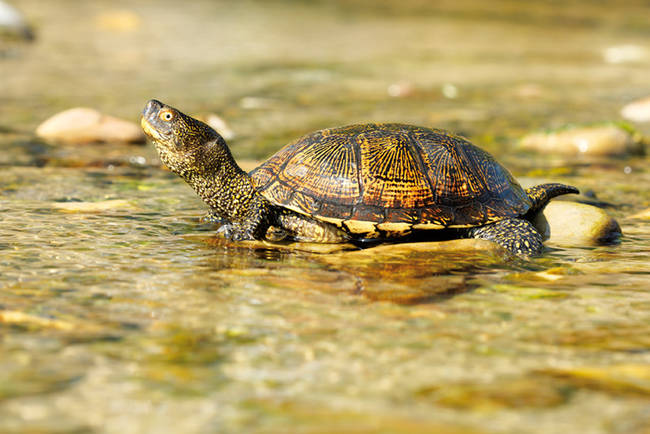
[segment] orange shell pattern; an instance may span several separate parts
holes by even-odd
[[[365,124],[322,130],[309,134],[286,146],[250,174],[257,189],[273,203],[316,217],[384,223],[402,223],[448,227],[476,226],[508,217],[523,216],[531,206],[530,200],[511,174],[490,155],[462,138],[441,130],[398,124]]]

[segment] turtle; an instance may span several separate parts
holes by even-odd
[[[485,151],[459,136],[443,130],[395,123],[371,123],[324,129],[306,135],[286,145],[249,174],[238,166],[223,138],[206,124],[156,100],[149,100],[142,113],[141,125],[145,133],[153,142],[164,164],[188,183],[210,208],[206,220],[221,223],[217,234],[231,240],[273,240],[288,239],[303,242],[333,243],[352,242],[362,245],[367,242],[410,239],[428,234],[453,234],[451,238],[472,237],[494,241],[515,255],[528,256],[538,255],[543,251],[542,236],[530,221],[555,196],[579,192],[577,188],[559,183],[542,184],[524,190],[507,169]]]

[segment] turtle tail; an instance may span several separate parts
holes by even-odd
[[[531,215],[543,209],[550,200],[554,197],[566,194],[579,194],[579,190],[575,187],[558,183],[548,183],[539,185],[526,189],[526,193],[531,201],[532,205],[527,214]]]

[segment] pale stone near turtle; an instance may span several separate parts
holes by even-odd
[[[137,124],[111,116],[103,114],[97,110],[91,108],[79,107],[63,111],[49,118],[39,125],[36,130],[36,135],[46,140],[55,142],[80,144],[91,143],[141,143],[145,141],[145,136]]]
[[[641,140],[630,132],[618,126],[613,124],[607,125],[567,128],[549,132],[533,133],[524,136],[519,142],[520,147],[527,150],[573,156],[621,156],[631,154],[642,154],[644,145]]]
[[[644,122],[650,122],[650,96],[634,101],[624,106],[621,111],[621,116],[626,119],[635,122],[643,123]]]
[[[617,221],[603,210],[594,206],[574,202],[562,201],[554,201],[549,203],[543,211],[537,215],[533,222],[538,231],[551,243],[564,246],[577,247],[584,245],[594,245],[614,241],[621,236],[621,229]]]
[[[377,257],[383,255],[407,255],[414,252],[443,254],[447,253],[480,252],[486,255],[500,255],[506,252],[504,248],[495,243],[486,240],[473,238],[465,238],[434,242],[421,242],[390,244],[384,244],[369,250],[368,249],[345,253],[345,257],[350,259],[357,257]]]

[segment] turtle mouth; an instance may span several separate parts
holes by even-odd
[[[167,135],[166,135],[158,130],[153,126],[152,127],[151,123],[142,115],[140,123],[143,130],[147,136],[154,140],[161,140],[165,139]]]

